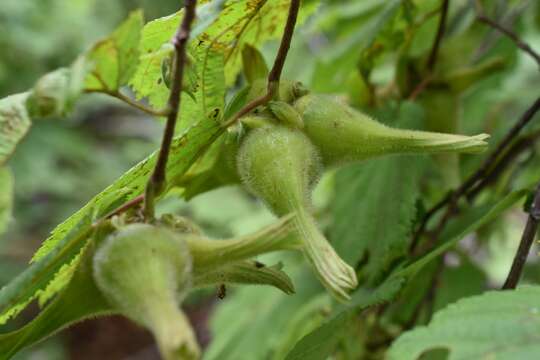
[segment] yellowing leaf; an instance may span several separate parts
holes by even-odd
[[[259,45],[270,39],[279,37],[282,33],[290,2],[289,0],[231,0],[226,2],[221,13],[194,41],[193,47],[203,46],[209,50],[207,54],[197,59],[197,67],[205,66],[207,57],[221,55],[224,62],[225,83],[229,86],[233,83],[241,68],[241,51],[244,44]],[[144,28],[141,40],[141,63],[130,82],[137,94],[138,98],[149,97],[150,103],[157,108],[164,106],[167,98],[168,90],[161,77],[161,64],[164,58],[170,54],[163,45],[170,41],[176,30],[183,15],[183,9],[176,14],[158,19],[147,23]],[[315,9],[315,3],[311,2],[303,7],[299,17],[299,23]],[[197,19],[202,23],[207,19]]]
[[[90,90],[94,90],[115,91],[127,83],[135,71],[139,60],[139,44],[143,22],[143,15],[141,11],[134,11],[129,17],[111,36],[95,44],[90,50],[87,56],[88,60],[93,62],[94,68],[92,72],[88,77],[86,81],[86,87]]]
[[[22,94],[13,95],[0,100],[0,165],[4,164],[9,158],[17,145],[26,134],[31,126],[31,123],[26,106],[26,101],[28,97],[28,93],[20,93]]]

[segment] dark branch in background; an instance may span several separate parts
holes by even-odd
[[[432,72],[436,63],[438,53],[440,46],[441,41],[444,35],[448,13],[449,4],[449,0],[443,0],[441,7],[441,13],[438,27],[436,36],[428,58],[426,67],[427,67],[428,72]]]
[[[431,74],[429,74],[420,82],[419,82],[417,86],[413,90],[408,97],[409,102],[410,101],[415,101],[418,96],[422,93],[429,84],[432,79],[432,78]]]
[[[279,88],[279,83],[284,64],[289,50],[296,23],[300,5],[300,0],[291,0],[288,15],[279,49],[272,68],[268,76],[268,84],[267,93],[264,95],[255,99],[247,104],[232,117],[225,122],[224,126],[227,127],[235,123],[239,119],[259,106],[265,104],[273,98]]]
[[[154,202],[155,198],[163,189],[165,181],[167,163],[171,145],[180,108],[181,96],[181,91],[186,61],[186,49],[189,38],[192,23],[195,18],[196,12],[196,0],[185,0],[185,10],[182,22],[175,35],[171,41],[175,48],[175,54],[173,66],[173,74],[170,95],[169,94],[168,105],[169,111],[161,145],[154,169],[146,187],[145,196],[144,212],[147,219],[153,218],[154,214]]]
[[[533,57],[536,62],[540,67],[540,55],[533,50],[530,46],[518,37],[515,33],[508,29],[503,26],[497,22],[492,20],[486,16],[479,1],[476,1],[476,13],[477,11],[476,19],[480,22],[485,24],[497,30],[505,35],[513,41],[515,45],[526,53]]]
[[[449,0],[443,0],[440,7],[441,8],[436,11],[440,11],[440,18],[436,35],[430,51],[426,65],[426,73],[424,77],[415,87],[408,96],[409,101],[414,101],[427,87],[431,81],[433,77],[433,73],[437,59],[440,47],[441,42],[445,32],[446,24],[448,16]]]
[[[504,14],[496,20],[506,28],[512,28],[514,23],[521,17],[528,7],[530,2],[529,0],[510,8],[504,8]],[[495,29],[491,29],[495,31],[487,34],[483,42],[479,48],[477,48],[476,52],[472,59],[472,63],[478,63],[495,45],[499,38],[505,35]],[[479,11],[477,10],[483,8],[479,5],[476,5],[476,15]]]
[[[540,137],[540,131],[536,131],[526,136],[524,136],[515,141],[511,147],[506,151],[494,165],[486,176],[480,181],[466,194],[467,200],[470,202],[485,188],[496,181],[502,173],[513,161],[515,159],[524,152],[532,147]]]
[[[531,107],[523,114],[519,120],[510,130],[491,153],[484,161],[477,171],[470,176],[464,183],[455,190],[451,192],[428,211],[427,211],[413,236],[413,240],[411,244],[411,251],[414,251],[422,234],[425,232],[427,224],[432,217],[440,210],[447,206],[447,209],[436,228],[434,237],[436,237],[444,227],[449,219],[453,216],[458,200],[462,197],[467,195],[474,186],[488,175],[491,168],[497,161],[500,155],[505,153],[508,147],[522,130],[533,118],[536,113],[540,108],[540,98],[537,98]],[[480,191],[479,188],[474,191]]]
[[[522,271],[537,233],[538,225],[540,221],[540,183],[537,187],[534,198],[530,208],[527,222],[517,251],[512,264],[511,269],[502,288],[504,290],[515,289],[518,283],[522,273]]]

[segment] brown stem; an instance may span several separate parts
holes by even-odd
[[[154,207],[155,197],[160,194],[164,187],[166,172],[166,167],[177,120],[180,108],[181,98],[181,92],[186,61],[186,49],[191,29],[191,25],[196,16],[196,0],[185,0],[184,15],[183,19],[175,35],[171,41],[175,48],[175,55],[173,63],[173,74],[170,95],[169,94],[168,105],[169,111],[161,145],[154,169],[146,187],[145,196],[144,214],[147,219],[152,219],[154,215]]]
[[[427,87],[433,79],[433,72],[437,59],[441,42],[444,35],[448,14],[449,0],[443,0],[440,7],[437,11],[438,13],[440,10],[440,18],[436,35],[430,51],[426,65],[426,73],[423,79],[421,79],[408,96],[409,101],[414,101]]]
[[[118,215],[144,202],[144,194],[142,194],[128,201],[109,213],[102,218],[104,219],[108,219],[116,215]]]
[[[446,211],[436,228],[437,230],[432,238],[434,239],[438,236],[438,232],[443,229],[447,222],[452,217],[457,205],[457,201],[463,196],[480,181],[489,174],[489,170],[499,157],[507,148],[522,130],[533,118],[536,113],[540,108],[540,98],[537,98],[531,107],[523,114],[519,120],[508,132],[488,157],[484,161],[477,171],[473,174],[455,190],[446,195],[442,200],[437,203],[428,211],[427,211],[414,234],[410,249],[412,253],[416,247],[422,234],[425,232],[427,224],[432,217],[440,210],[446,207]]]
[[[284,65],[290,46],[295,28],[300,5],[300,0],[291,0],[287,21],[284,30],[279,49],[272,68],[268,76],[268,92],[276,91],[275,84],[279,82]]]
[[[224,123],[224,127],[226,128],[234,124],[239,119],[243,116],[247,114],[259,106],[264,105],[273,98],[272,92],[267,92],[266,94],[253,100],[247,104],[241,109],[237,113]]]
[[[436,36],[428,58],[427,64],[426,66],[429,73],[433,72],[436,63],[441,41],[444,35],[448,13],[449,4],[449,0],[442,0],[440,19]]]
[[[529,211],[529,216],[517,251],[514,258],[510,271],[504,284],[502,287],[503,290],[515,289],[519,281],[530,250],[535,238],[540,220],[540,183],[537,187],[534,198]]]
[[[168,108],[159,110],[153,109],[146,106],[138,102],[123,94],[119,91],[113,91],[97,89],[86,89],[84,93],[100,93],[108,95],[113,97],[126,103],[131,106],[148,114],[154,116],[160,116],[158,117],[166,116],[170,113]]]
[[[268,76],[268,85],[266,94],[253,100],[247,104],[228,120],[224,123],[224,127],[228,127],[235,123],[239,119],[259,106],[263,105],[272,99],[279,88],[279,83],[284,65],[290,46],[296,24],[298,14],[300,5],[300,0],[291,0],[288,15],[280,45],[272,68]]]
[[[415,101],[418,96],[424,91],[429,84],[432,78],[432,77],[429,73],[415,88],[411,93],[408,98],[409,101]]]

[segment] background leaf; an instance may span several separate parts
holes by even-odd
[[[88,60],[93,63],[93,70],[86,80],[86,88],[94,90],[115,91],[127,83],[135,71],[139,60],[139,44],[143,23],[143,16],[142,11],[135,11],[108,37],[95,44],[90,50],[86,56]]]
[[[349,304],[341,311],[331,319],[305,336],[298,342],[287,356],[285,360],[301,360],[305,359],[316,360],[324,360],[331,356],[337,344],[343,337],[348,335],[347,331],[349,326],[357,319],[356,315],[361,311],[373,306],[378,305],[393,299],[401,288],[403,283],[403,279],[394,278],[386,282],[376,289],[372,290],[361,289],[355,293]]]
[[[230,359],[247,360],[263,358],[282,359],[288,349],[284,349],[285,353],[280,355],[281,348],[292,345],[306,330],[306,325],[317,326],[325,318],[317,314],[329,304],[327,295],[323,295],[326,300],[315,300],[317,296],[321,294],[322,289],[308,269],[301,267],[300,256],[285,256],[281,253],[280,259],[285,258],[285,270],[293,280],[295,291],[294,296],[285,296],[281,293],[272,289],[259,288],[256,292],[246,287],[238,290],[226,298],[212,318],[211,326],[214,331],[214,339],[204,355],[204,360]],[[315,325],[309,322],[316,319]],[[310,301],[317,301],[313,306]],[[303,312],[304,307],[309,310]],[[308,326],[307,331],[312,330]],[[282,329],[288,329],[285,333]],[[258,319],[255,323],[254,318]]]
[[[286,19],[289,1],[285,0],[239,0],[233,1],[229,0],[225,4],[220,16],[216,19],[192,43],[204,46],[210,54],[221,57],[224,64],[225,83],[229,86],[233,84],[241,69],[241,51],[244,44],[248,43],[254,46],[258,46],[270,39],[280,36]],[[170,51],[163,47],[173,36],[183,15],[183,9],[176,14],[151,21],[144,26],[141,42],[141,63],[136,73],[130,82],[138,98],[148,97],[151,104],[157,108],[162,108],[165,104],[167,98],[168,90],[162,78],[161,65],[163,60],[170,55]],[[299,17],[299,23],[316,8],[316,4],[312,2],[306,2]],[[196,64],[204,68],[207,61],[203,59],[203,64]],[[205,1],[198,4],[205,7]],[[200,73],[201,69],[197,69],[195,73]]]
[[[436,313],[433,319],[428,326],[417,328],[401,336],[392,346],[388,354],[388,359],[411,360],[416,359],[423,353],[431,349],[445,349],[449,350],[448,360],[471,358],[480,359],[529,359],[536,358],[540,349],[538,342],[540,330],[540,319],[538,305],[540,294],[540,286],[523,286],[514,291],[491,291],[479,296],[470,297],[459,301]]]
[[[350,264],[356,264],[365,259],[361,271],[364,281],[373,284],[391,269],[391,265],[407,255],[411,234],[411,228],[416,216],[416,201],[419,195],[418,183],[426,158],[419,156],[393,156],[378,158],[344,168],[336,173],[336,189],[347,189],[347,191],[337,191],[332,207],[334,221],[331,231],[331,238],[338,253]],[[418,128],[422,123],[422,111],[413,103],[403,103],[397,113],[397,126],[405,128]]]

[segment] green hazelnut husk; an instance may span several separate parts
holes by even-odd
[[[301,115],[304,122],[304,131],[312,142],[320,150],[324,165],[330,166],[350,162],[360,161],[379,156],[390,154],[423,153],[477,153],[486,149],[488,144],[484,141],[490,136],[486,134],[471,136],[456,135],[422,131],[395,129],[387,126],[329,96],[311,94],[302,97],[295,102],[294,106]]]
[[[191,287],[191,257],[186,244],[182,237],[166,228],[145,224],[132,224],[124,227],[107,237],[97,250],[93,260],[94,271],[93,275],[97,286],[114,308],[125,316],[151,330],[154,335],[163,358],[167,360],[200,359],[200,351],[192,329],[186,317],[180,308],[180,303]]]
[[[251,131],[246,137],[239,151],[238,160],[238,171],[244,185],[256,195],[262,199],[273,212],[280,216],[290,213],[294,213],[295,236],[302,242],[302,250],[324,286],[339,300],[345,300],[349,298],[348,291],[356,287],[357,279],[354,270],[339,257],[319,229],[311,213],[311,203],[310,194],[322,171],[319,156],[317,150],[310,141],[301,131],[278,125],[271,125]]]

